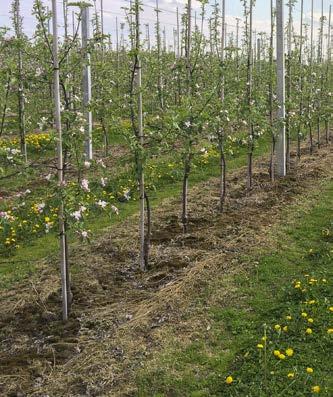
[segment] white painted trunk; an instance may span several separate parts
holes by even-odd
[[[87,49],[88,43],[91,37],[90,28],[90,24],[89,11],[90,7],[84,7],[82,11],[82,22],[81,26],[82,30],[82,47],[85,53],[85,63],[83,69],[83,103],[85,114],[86,119],[85,132],[85,155],[87,160],[92,160],[93,156],[92,137],[92,112],[88,109],[92,98],[91,87],[91,75],[90,54]]]
[[[286,174],[286,142],[285,119],[285,64],[284,41],[284,13],[283,8],[284,4],[283,0],[277,0],[276,16],[277,26],[277,93],[278,109],[277,116],[279,124],[279,128],[276,146],[276,155],[277,159],[276,163],[277,167],[277,175],[283,178]]]

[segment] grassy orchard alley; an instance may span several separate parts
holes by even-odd
[[[190,315],[199,317],[200,332],[193,332],[193,341],[185,344],[180,335],[166,334],[166,348],[148,360],[137,379],[141,396],[216,396],[237,397],[292,396],[333,395],[333,366],[331,358],[333,353],[333,185],[331,180],[311,197],[304,197],[294,206],[284,209],[284,216],[288,221],[272,226],[264,244],[251,250],[250,254],[238,259],[242,264],[242,269],[235,274],[226,275],[210,282],[200,296],[195,298],[195,309]],[[228,290],[228,300],[214,304],[218,296],[224,296]],[[191,323],[191,318],[185,315],[182,321]]]

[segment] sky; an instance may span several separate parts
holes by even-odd
[[[160,15],[161,28],[165,27],[168,44],[172,42],[172,33],[176,26],[176,9],[182,10],[187,0],[159,0],[159,6],[162,11]],[[125,22],[123,7],[129,6],[129,0],[103,0],[104,6],[104,31],[114,36],[116,29],[116,17],[119,23]],[[254,12],[254,30],[261,32],[270,32],[270,0],[256,0]],[[226,21],[228,25],[227,29],[229,33],[236,30],[236,17],[241,18],[243,14],[242,4],[240,0],[226,0]],[[34,29],[35,19],[31,14],[33,0],[21,0],[21,12],[24,19],[24,31],[28,36],[32,36]],[[142,0],[143,5],[143,9],[141,17],[142,24],[149,24],[151,33],[154,31],[155,14],[154,9],[156,4],[154,0]],[[12,0],[0,0],[0,27],[5,26],[10,27],[10,10]],[[321,4],[322,0],[314,0],[314,6],[315,28],[317,30],[319,26],[319,21],[321,14]],[[296,33],[299,31],[300,9],[300,0],[296,4],[294,11],[294,21]],[[310,23],[310,14],[311,0],[304,0],[304,23]],[[57,0],[59,11],[59,19],[60,31],[63,24],[62,11],[62,0]],[[328,18],[329,5],[333,4],[333,0],[323,0],[324,6],[324,15]],[[200,2],[193,0],[193,13],[197,12],[198,19],[199,18],[200,8]],[[44,0],[43,3],[47,6],[51,7],[51,0]],[[97,8],[100,9],[100,0],[96,0]],[[209,15],[211,8],[208,4],[207,8]],[[210,0],[209,4],[213,4],[216,0]],[[327,32],[327,21],[326,23],[325,32]]]

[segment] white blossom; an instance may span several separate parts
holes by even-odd
[[[119,215],[119,210],[116,206],[112,205],[111,206],[111,210],[118,215]]]
[[[81,182],[81,187],[84,191],[89,192],[90,192],[89,185],[89,181],[87,179],[83,179]]]
[[[73,218],[76,218],[74,219],[78,221],[82,218],[82,214],[80,210],[77,210],[70,214]]]
[[[45,207],[45,203],[43,201],[42,203],[36,204],[36,207],[39,213],[42,213]]]
[[[107,202],[102,200],[99,200],[97,203],[97,205],[101,207],[101,208],[105,208],[107,206]]]

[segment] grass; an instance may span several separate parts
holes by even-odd
[[[320,395],[331,396],[333,391],[333,378],[332,357],[333,353],[332,334],[327,333],[328,328],[333,328],[333,313],[328,310],[332,306],[333,260],[333,183],[329,182],[323,189],[324,193],[318,194],[315,207],[308,210],[306,200],[303,205],[284,212],[296,221],[272,229],[273,249],[256,250],[247,257],[241,258],[248,269],[237,275],[226,276],[209,285],[203,296],[197,297],[194,303],[203,324],[210,323],[210,329],[196,337],[194,341],[184,346],[171,333],[170,340],[165,340],[165,350],[154,356],[140,372],[137,381],[140,396],[168,397],[189,396],[193,397],[206,396],[244,397],[313,396],[319,389]],[[226,305],[208,305],[204,303],[209,296],[220,296],[226,288],[232,288],[236,291]],[[288,348],[294,349],[291,358],[285,354]],[[234,378],[231,384],[225,383],[228,376]],[[286,357],[273,355],[274,349]],[[305,372],[308,367],[314,369],[312,374]],[[312,334],[306,334],[306,328],[311,328]],[[318,281],[310,283],[311,278]],[[308,322],[312,317],[314,322]],[[302,313],[308,314],[303,318]]]
[[[53,232],[21,244],[21,245],[10,257],[0,262],[0,288],[9,288],[13,282],[17,282],[35,271],[37,262],[44,258],[56,257],[58,246],[58,240]],[[124,204],[122,203],[117,204],[120,211],[120,216],[113,216],[111,219],[103,214],[95,216],[89,220],[87,227],[95,238],[104,233],[108,227],[116,225],[128,217],[138,212],[138,202],[133,200]],[[181,180],[170,181],[170,177],[162,177],[158,183],[157,189],[150,192],[151,204],[152,208],[156,207],[163,199],[171,197],[180,196],[181,188]],[[207,164],[203,164],[193,169],[190,179],[190,184],[193,185],[219,175],[218,159],[212,157]],[[241,149],[237,155],[228,159],[227,165],[229,171],[245,165],[247,157],[246,149]],[[255,156],[258,157],[267,152],[269,147],[269,142],[263,141],[260,147],[256,149]],[[75,244],[77,240],[75,235],[70,234],[70,243]],[[160,166],[167,169],[167,159],[163,159]],[[40,196],[38,197],[43,197],[42,192],[42,188],[39,188]]]

